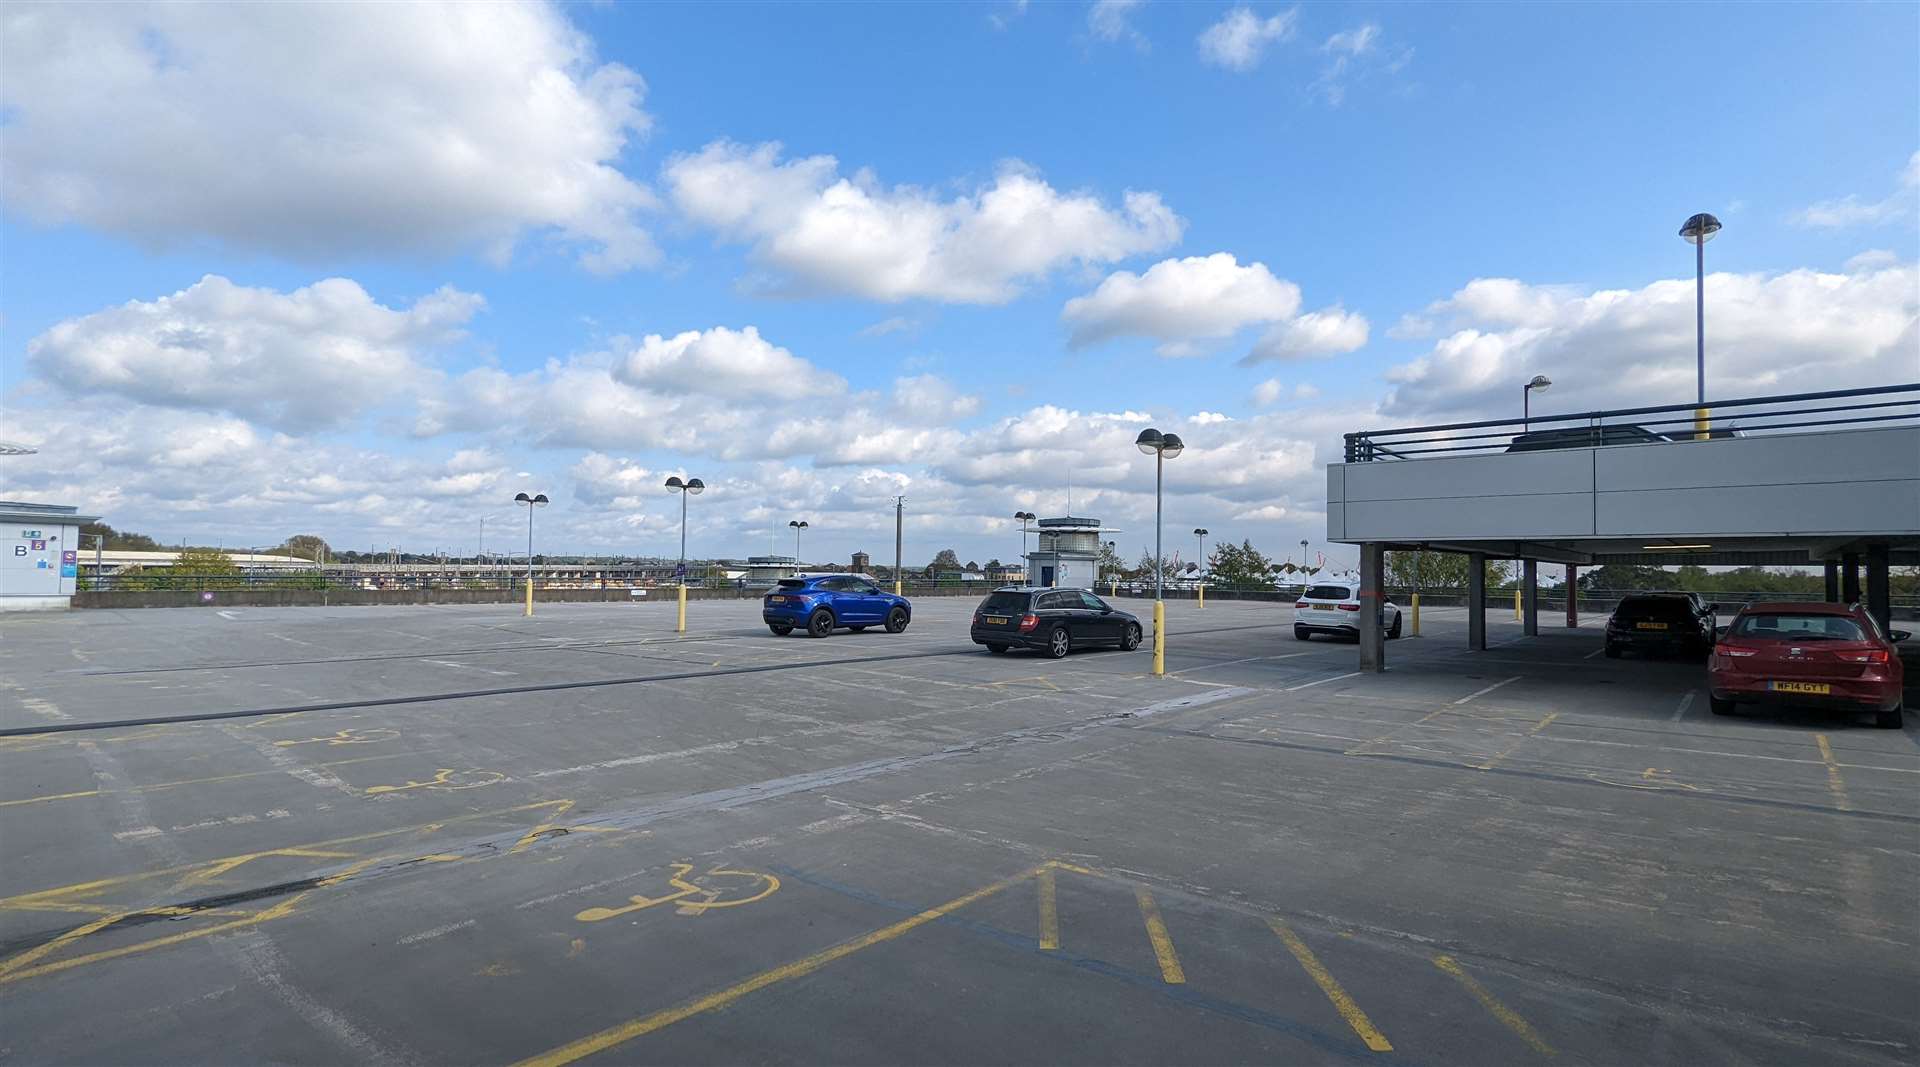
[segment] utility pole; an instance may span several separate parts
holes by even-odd
[[[904,495],[896,496],[896,560],[894,570],[894,595],[902,595],[902,569],[903,525]]]

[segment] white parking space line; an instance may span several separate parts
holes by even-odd
[[[1281,692],[1292,692],[1336,681],[1357,677],[1362,673],[1357,671],[1350,673],[1284,688]]]
[[[1605,650],[1604,645],[1603,647],[1596,649],[1581,658],[1585,659],[1591,659],[1602,654]]]
[[[1456,705],[1461,705],[1499,689],[1513,682],[1520,680],[1524,676],[1511,676],[1452,702]]]
[[[1680,699],[1670,721],[1675,722],[1680,722],[1695,700],[1696,690],[1688,690]]]
[[[1295,652],[1297,653],[1269,656],[1258,656],[1219,662],[1184,668],[1172,673],[1184,675],[1192,672],[1248,663],[1289,659],[1314,654],[1310,652]]]

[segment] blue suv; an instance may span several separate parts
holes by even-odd
[[[830,575],[779,580],[777,587],[763,599],[763,619],[773,634],[783,637],[799,627],[814,637],[825,637],[835,628],[846,628],[859,632],[870,626],[883,626],[890,634],[903,631],[911,620],[911,603],[906,598],[884,592],[866,578],[850,575]]]

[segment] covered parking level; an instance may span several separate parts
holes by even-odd
[[[1521,560],[1525,632],[1538,633],[1538,562],[1580,567],[1616,562],[1717,565],[1827,565],[1829,598],[1853,601],[1861,596],[1884,627],[1891,621],[1890,567],[1920,563],[1920,382],[1886,387],[1718,401],[1705,412],[1678,405],[1368,431],[1346,435],[1345,461],[1328,467],[1328,539],[1360,548],[1363,603],[1381,611],[1385,550],[1423,548],[1469,554],[1467,642],[1474,651],[1486,648],[1484,560]],[[1384,671],[1387,657],[1380,627],[1361,627],[1360,670]]]

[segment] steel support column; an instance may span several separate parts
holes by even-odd
[[[1861,590],[1859,569],[1860,559],[1858,553],[1845,553],[1842,557],[1842,603],[1851,604],[1859,602],[1861,595]]]
[[[1868,612],[1878,623],[1883,634],[1891,629],[1890,565],[1889,548],[1886,544],[1875,544],[1868,547],[1866,563],[1866,604]]]
[[[1835,561],[1827,561],[1824,565],[1824,600],[1829,603],[1840,603],[1839,566]]]
[[[1578,628],[1578,565],[1568,564],[1566,568],[1566,624],[1568,628]]]
[[[1527,559],[1522,562],[1523,618],[1523,633],[1527,636],[1538,636],[1538,565],[1535,560]]]
[[[1359,670],[1363,672],[1383,672],[1386,668],[1382,613],[1384,597],[1384,546],[1378,543],[1365,543],[1360,548],[1360,593]]]
[[[1470,650],[1484,651],[1487,647],[1485,614],[1486,608],[1485,553],[1468,553],[1469,569],[1467,588],[1468,637]]]

